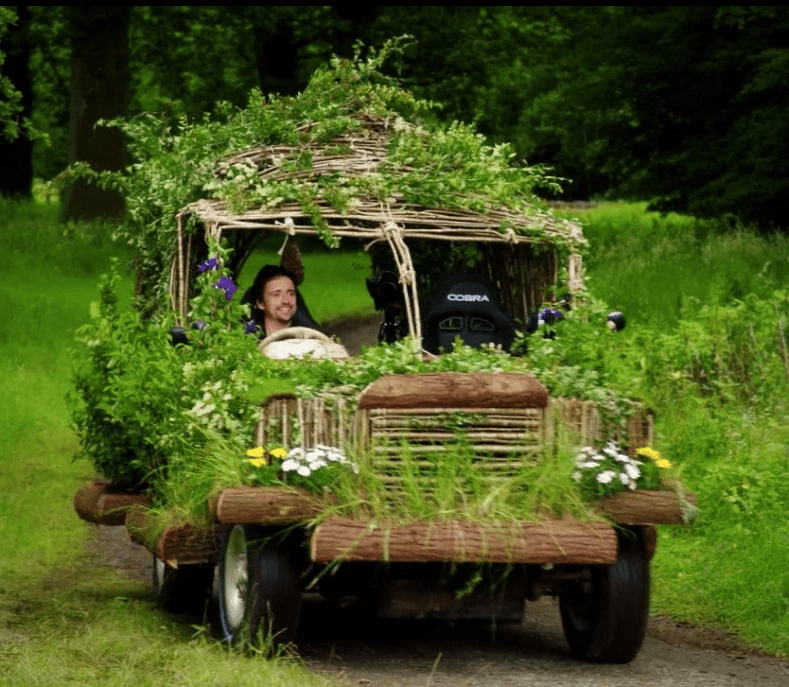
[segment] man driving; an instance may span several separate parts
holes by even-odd
[[[260,289],[256,290],[257,295],[256,304],[258,310],[262,311],[263,317],[262,327],[267,336],[273,333],[292,326],[292,319],[296,309],[297,300],[295,282],[295,278],[283,268],[274,267]]]

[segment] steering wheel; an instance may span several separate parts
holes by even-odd
[[[279,341],[291,339],[314,339],[325,342],[333,342],[328,336],[317,330],[307,327],[297,326],[295,327],[288,327],[270,334],[260,342],[259,347],[262,348],[267,345]]]
[[[310,355],[316,358],[324,358],[343,359],[348,357],[347,351],[341,344],[337,343],[321,332],[308,327],[289,327],[273,333],[261,341],[258,345],[260,352],[272,359],[286,359],[292,357],[302,359],[306,355]],[[295,349],[278,350],[283,346],[287,347],[287,341],[293,342]],[[303,342],[296,345],[297,341]]]

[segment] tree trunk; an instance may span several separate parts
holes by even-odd
[[[69,144],[69,163],[85,161],[96,171],[119,171],[125,166],[125,148],[121,131],[115,128],[95,127],[97,120],[113,118],[125,114],[128,100],[129,74],[128,30],[130,6],[73,6],[72,11],[72,69]],[[101,189],[80,179],[66,189],[63,199],[62,216],[64,220],[83,220],[101,218],[120,218],[124,211],[123,197],[115,191]]]
[[[120,491],[114,490],[108,482],[101,480],[86,484],[77,493],[74,500],[74,508],[79,517],[87,522],[109,526],[125,525],[127,512],[134,506],[146,506],[150,504],[150,498],[145,494]]]
[[[638,490],[632,492],[628,491],[619,493],[602,499],[597,504],[599,509],[618,523],[625,524],[688,524],[696,518],[696,496],[691,492],[686,492],[682,500],[675,491],[654,491]]]
[[[132,541],[143,545],[161,560],[173,566],[204,563],[216,561],[218,553],[221,526],[197,527],[188,524],[168,527],[157,536],[153,535],[155,525],[143,509],[132,509],[129,512],[126,519],[126,526]]]

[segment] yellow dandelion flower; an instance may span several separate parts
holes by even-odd
[[[650,459],[654,461],[661,459],[660,453],[649,446],[643,447],[636,450],[637,455]]]
[[[274,457],[280,459],[284,459],[287,455],[287,450],[281,447],[273,449],[270,453]]]
[[[264,457],[265,452],[263,447],[258,447],[249,450],[245,453],[248,456],[259,459]]]
[[[262,457],[258,458],[253,458],[248,461],[253,464],[256,467],[260,467],[266,465],[267,463],[266,459]]]
[[[673,467],[670,461],[662,457],[660,453],[652,448],[648,446],[647,447],[643,447],[636,450],[637,455],[650,459],[655,463],[658,468],[667,469]]]

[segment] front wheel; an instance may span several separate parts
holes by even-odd
[[[560,611],[565,637],[574,656],[587,661],[618,663],[629,663],[638,653],[645,637],[649,607],[650,585],[649,563],[643,533],[639,527],[619,533],[619,556],[611,566],[596,566],[591,569],[591,577],[560,594]]]
[[[219,573],[219,606],[222,634],[227,641],[246,639],[255,644],[260,637],[272,647],[292,642],[295,638],[300,612],[301,598],[298,579],[287,551],[260,541],[260,533],[252,526],[237,524],[223,528],[220,546]]]

